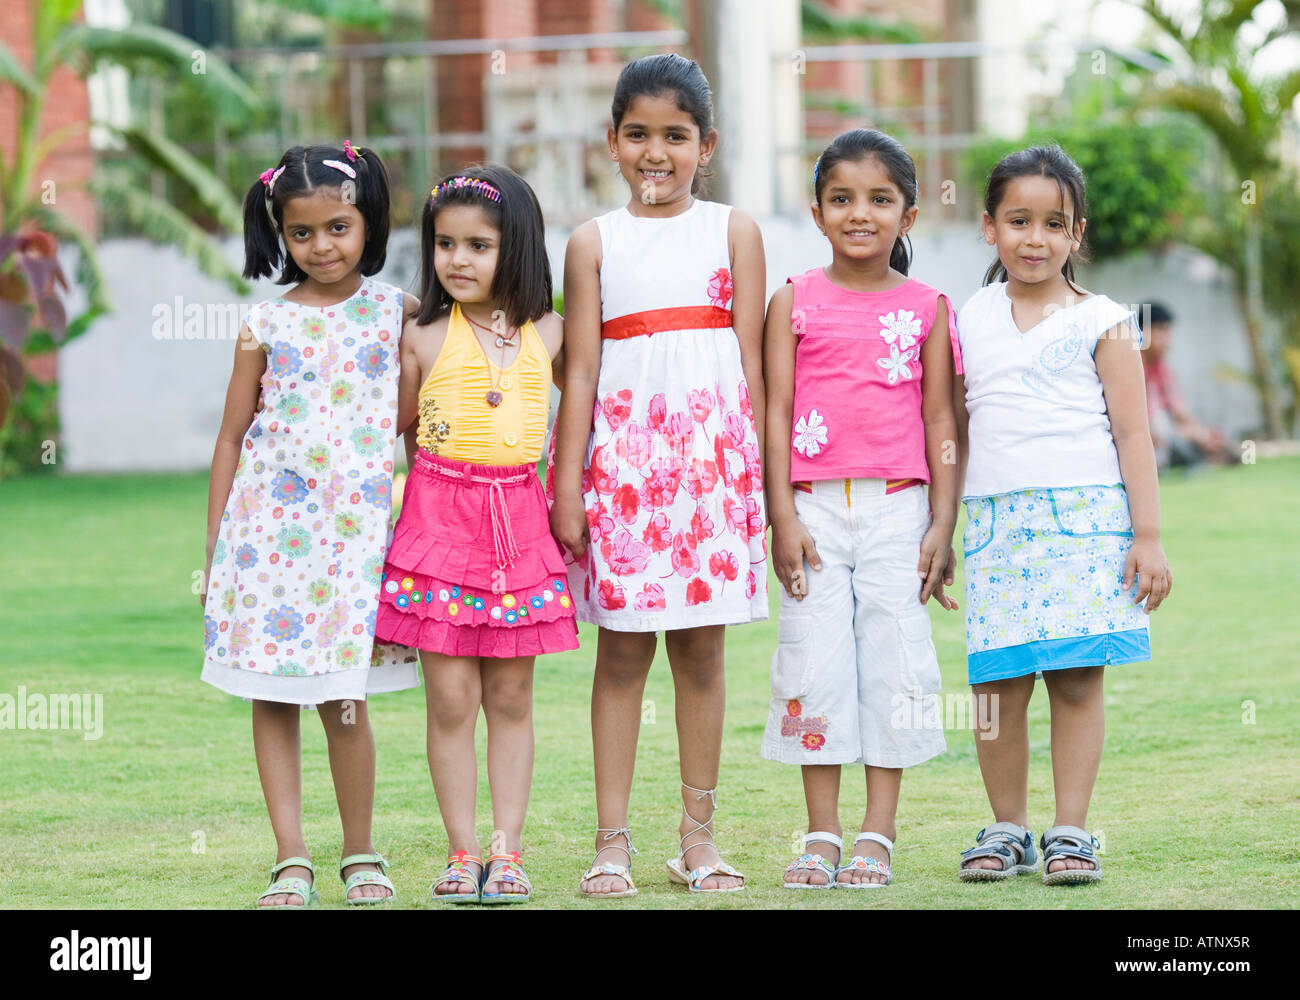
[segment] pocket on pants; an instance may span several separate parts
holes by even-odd
[[[813,664],[811,645],[812,618],[809,613],[792,613],[782,608],[778,623],[778,647],[773,656],[771,667],[771,693],[773,698],[780,700],[794,699],[807,693],[812,686]]]
[[[937,694],[942,684],[937,662],[937,654],[932,640],[929,616],[922,605],[915,609],[903,612],[898,619],[904,691],[910,695],[926,695]]]

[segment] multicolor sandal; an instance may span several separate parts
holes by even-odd
[[[485,904],[524,903],[531,899],[532,886],[522,867],[520,853],[517,851],[490,855],[483,876],[483,887],[492,882],[504,882],[522,886],[525,892],[506,892],[489,893],[484,890],[481,894],[481,902]],[[494,868],[494,862],[503,862]]]
[[[834,888],[838,870],[836,866],[820,854],[804,853],[786,868],[786,873],[802,870],[820,871],[827,876],[827,881],[823,883],[782,881],[787,889],[829,890]],[[812,842],[823,842],[832,844],[842,853],[843,842],[840,837],[825,831],[807,833],[803,838],[803,844],[806,848]]]
[[[836,869],[836,887],[842,889],[879,889],[892,884],[892,876],[890,865],[872,857],[855,853],[847,863]],[[883,875],[885,879],[884,883],[867,881],[849,882],[838,880],[838,875],[844,871],[855,872],[863,872]],[[884,846],[892,857],[894,846],[892,841],[880,834],[865,832],[858,834],[854,842],[855,852],[858,843],[865,840]]]
[[[705,889],[700,886],[705,879],[715,874],[729,875],[744,880],[746,876],[722,860],[716,865],[704,865],[687,871],[684,860],[686,840],[698,833],[704,833],[709,839],[690,845],[692,848],[706,843],[713,844],[712,834],[709,828],[717,809],[715,789],[706,790],[698,789],[683,783],[682,787],[697,793],[696,802],[701,801],[706,797],[710,799],[713,807],[710,817],[702,823],[690,816],[683,802],[683,813],[696,827],[682,836],[679,842],[679,856],[666,862],[672,881],[685,885],[691,893],[715,893],[744,891],[745,884],[728,888]]]
[[[628,856],[628,866],[618,865],[608,862],[598,866],[594,863],[580,880],[580,891],[584,897],[596,899],[623,898],[637,895],[638,891],[630,875],[630,867],[632,856],[639,853],[630,840],[630,828],[598,828],[597,833],[604,833],[603,841],[608,841],[619,835],[624,835],[627,841],[627,847],[616,844],[609,845],[611,849],[621,850]],[[627,883],[627,889],[619,892],[609,893],[593,893],[581,889],[581,882],[601,875],[618,876]]]
[[[343,858],[339,865],[340,877],[344,882],[344,901],[346,905],[358,906],[384,904],[395,898],[395,887],[386,874],[388,863],[380,854],[358,854]],[[349,896],[352,889],[364,885],[376,885],[386,888],[390,893],[386,896],[360,896],[354,898]],[[364,863],[376,864],[379,868],[379,872],[364,870],[355,872],[344,879],[343,870],[348,866]]]
[[[310,860],[302,857],[292,857],[275,863],[270,875],[270,883],[267,889],[257,897],[257,908],[266,910],[279,909],[304,909],[316,902],[319,896],[314,886],[314,866]],[[281,904],[274,906],[260,906],[260,900],[269,896],[283,893],[299,895],[302,900],[302,905]],[[283,869],[294,866],[306,867],[313,874],[313,884],[300,877],[290,877],[276,881],[276,877]]]
[[[483,864],[482,860],[464,850],[457,850],[448,857],[448,866],[433,884],[430,891],[434,903],[477,903],[481,901],[482,888],[481,875]],[[456,891],[440,894],[435,891],[441,885],[448,884],[457,885],[465,881],[473,887],[473,891],[468,893]],[[479,865],[479,872],[474,872],[468,866],[469,862]]]
[[[976,836],[977,846],[962,852],[959,879],[964,882],[1001,881],[1018,875],[1035,873],[1038,869],[1039,861],[1031,830],[1009,822],[998,822],[979,831]],[[967,868],[965,863],[984,857],[997,858],[1001,863],[1002,869],[992,869],[979,867]]]
[[[1098,840],[1080,827],[1062,825],[1048,829],[1043,835],[1039,845],[1043,851],[1043,885],[1074,884],[1085,884],[1100,881],[1102,876],[1100,860],[1096,853],[1100,845]],[[1052,872],[1047,871],[1051,861],[1071,858],[1092,862],[1095,867],[1091,869],[1073,869],[1067,868]]]

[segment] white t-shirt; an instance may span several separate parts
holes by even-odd
[[[1055,311],[1023,334],[1015,324],[1004,281],[980,288],[960,309],[956,323],[965,369],[966,404],[969,414],[969,455],[963,498],[987,496],[1028,489],[1117,484],[1122,479],[1103,392],[1093,356],[1099,338],[1122,323],[1122,334],[1133,349],[1141,347],[1133,311],[1100,294]]]

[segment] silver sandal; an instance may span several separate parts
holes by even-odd
[[[1031,830],[1010,822],[998,822],[979,831],[976,836],[977,846],[962,852],[959,879],[964,882],[1000,881],[1019,875],[1038,872],[1039,860]],[[1003,864],[1001,870],[978,867],[964,867],[965,863],[984,857],[995,857]]]
[[[1039,845],[1043,851],[1043,885],[1074,884],[1085,884],[1100,881],[1102,876],[1100,861],[1096,851],[1100,845],[1097,839],[1081,828],[1067,824],[1048,829],[1043,835]],[[1047,871],[1049,862],[1068,858],[1089,861],[1096,867],[1089,869],[1075,869],[1067,868],[1052,872]]]

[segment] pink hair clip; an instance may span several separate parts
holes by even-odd
[[[283,164],[277,168],[269,168],[260,174],[260,180],[266,188],[267,196],[270,197],[273,193],[273,188],[276,181],[286,168]]]
[[[348,139],[343,140],[343,149],[348,160],[354,162],[358,159],[359,154],[354,149]]]

